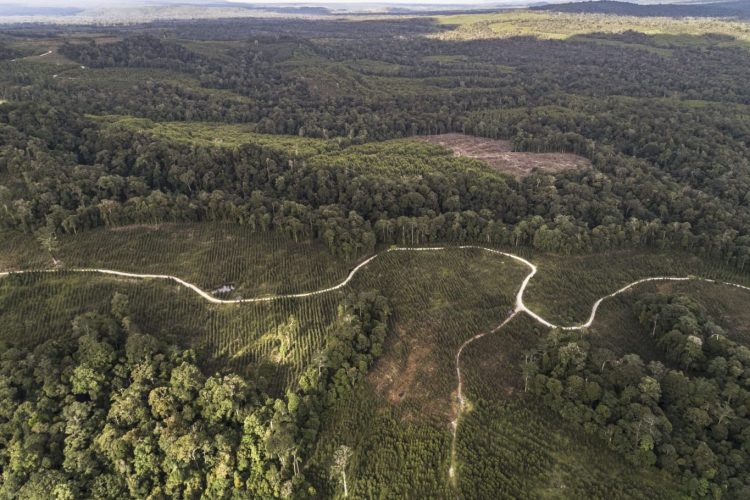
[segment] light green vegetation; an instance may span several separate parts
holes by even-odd
[[[502,330],[472,343],[464,352],[463,363],[469,407],[458,429],[458,464],[456,489],[452,488],[448,472],[450,461],[450,430],[443,426],[428,425],[423,419],[405,418],[401,410],[382,398],[370,383],[356,390],[350,400],[342,402],[326,415],[317,451],[310,464],[311,472],[324,482],[333,452],[338,445],[345,444],[355,450],[350,473],[350,495],[355,498],[557,498],[561,497],[638,498],[647,497],[680,498],[681,487],[665,475],[652,470],[634,468],[596,439],[578,432],[524,393],[521,372],[524,350],[532,348],[547,331],[524,315],[516,318]]]
[[[594,302],[599,298],[609,294],[638,279],[659,276],[685,277],[691,275],[745,284],[750,282],[747,276],[718,263],[708,263],[696,257],[685,254],[630,251],[620,251],[576,256],[538,255],[531,258],[538,268],[538,272],[527,287],[524,299],[527,306],[554,324],[569,325],[584,323],[588,318]]]
[[[451,491],[448,474],[451,434],[446,426],[437,427],[417,421],[404,422],[398,414],[398,410],[376,395],[369,384],[360,384],[346,400],[342,401],[325,415],[317,449],[310,463],[310,472],[321,485],[328,486],[322,491],[324,498],[333,498],[336,493],[328,479],[331,460],[335,449],[341,444],[349,445],[355,452],[351,462],[349,494],[353,498],[451,498]]]
[[[522,11],[509,11],[489,14],[467,14],[435,17],[440,24],[457,26],[455,30],[433,35],[439,38],[448,39],[506,38],[516,36],[531,36],[543,39],[566,39],[579,35],[594,33],[622,33],[628,31],[635,31],[655,36],[655,43],[665,47],[693,42],[694,37],[710,34],[720,34],[729,36],[745,43],[750,42],[750,33],[747,22],[701,18],[686,18],[680,19],[657,17],[636,17],[595,14],[577,14]],[[734,43],[724,39],[723,44],[730,45]]]
[[[345,147],[345,142],[340,139],[325,140],[293,136],[262,134],[252,132],[252,125],[238,124],[234,125],[193,122],[156,122],[146,119],[116,116],[98,117],[112,126],[134,129],[173,141],[208,146],[234,147],[251,144],[270,151],[287,154],[291,151],[295,157],[304,158],[310,167],[354,170],[363,175],[372,174],[383,174],[401,176],[410,176],[440,173],[446,175],[457,174],[471,170],[496,178],[504,177],[500,173],[488,167],[485,163],[466,157],[456,157],[449,151],[437,145],[411,139],[398,139]]]
[[[43,269],[52,266],[52,259],[50,255],[42,251],[41,245],[35,240],[33,236],[23,233],[12,231],[2,231],[0,234],[0,272],[4,271],[28,269]]]
[[[324,488],[336,484],[324,481],[332,451],[343,442],[355,450],[351,468],[351,490],[354,497],[393,496],[454,496],[447,473],[450,457],[450,420],[455,417],[455,353],[463,341],[500,323],[512,309],[515,294],[528,269],[515,261],[482,251],[453,249],[442,252],[388,252],[367,265],[344,290],[309,298],[257,304],[212,306],[190,291],[169,282],[118,279],[91,274],[54,273],[17,275],[0,280],[0,316],[6,338],[37,344],[40,332],[63,336],[74,316],[85,311],[106,311],[114,291],[127,294],[135,321],[169,341],[197,350],[206,370],[234,370],[275,395],[291,387],[304,368],[316,363],[336,316],[336,307],[348,291],[377,289],[391,301],[392,319],[384,350],[363,387],[325,416],[323,433],[309,468]],[[680,488],[652,470],[635,470],[594,438],[576,432],[523,393],[523,358],[547,330],[522,314],[502,330],[468,345],[462,360],[468,406],[457,432],[458,495],[465,498],[483,497],[491,492],[508,497],[530,492],[543,499],[563,490],[575,495],[593,491],[608,499],[655,493],[667,498]],[[167,224],[158,228],[133,227],[122,230],[99,230],[60,240],[59,257],[66,265],[98,265],[141,272],[172,272],[202,284],[236,279],[248,291],[300,290],[324,286],[344,274],[349,264],[327,257],[318,246],[268,234],[255,236],[235,227]],[[588,312],[592,300],[637,277],[678,268],[702,269],[696,259],[630,252],[581,257],[534,256],[540,270],[532,282],[539,312]],[[624,350],[639,340],[628,322],[611,312],[622,304],[616,300],[602,305],[602,319],[592,328],[591,337],[616,338]],[[2,237],[4,261],[32,265],[48,262],[49,257],[35,250],[33,237]],[[727,291],[707,285],[704,292],[719,311],[742,310],[736,290]],[[720,266],[704,266],[705,270],[721,274]],[[612,470],[625,480],[611,482]]]
[[[747,307],[750,292],[720,284],[692,281],[690,282],[664,282],[644,284],[632,292],[607,302],[603,304],[589,333],[592,346],[609,349],[618,356],[634,352],[647,362],[656,359],[663,360],[663,351],[657,344],[657,340],[640,324],[636,313],[635,303],[648,293],[677,294],[689,296],[706,309],[707,314],[714,318],[731,339],[746,345],[750,345],[750,312]]]
[[[115,229],[102,229],[61,237],[55,256],[59,268],[101,268],[145,274],[169,274],[190,282],[209,292],[227,284],[235,289],[224,298],[244,298],[273,294],[299,293],[329,287],[342,281],[353,263],[331,255],[321,242],[303,241],[295,242],[280,234],[253,233],[248,227],[204,224],[163,224],[158,226],[131,226]],[[37,241],[31,236],[8,232],[0,237],[0,270],[15,270],[48,268],[52,266],[52,257],[42,251]]]
[[[208,146],[236,147],[245,144],[253,144],[271,151],[287,154],[291,152],[293,156],[307,157],[336,147],[335,142],[318,139],[312,139],[293,136],[287,136],[252,133],[253,126],[245,124],[229,124],[190,122],[156,122],[146,119],[116,116],[107,116],[99,119],[109,123],[113,127],[122,127],[142,131],[173,141]]]
[[[411,373],[402,390],[386,385],[383,390],[394,391],[405,412],[431,411],[442,424],[447,423],[455,380],[453,357],[461,341],[500,322],[512,304],[513,296],[527,270],[520,265],[485,252],[455,249],[444,252],[391,252],[377,258],[341,290],[302,299],[284,299],[264,303],[212,305],[188,289],[167,281],[127,279],[84,273],[33,273],[0,278],[0,317],[7,339],[35,343],[42,331],[49,336],[62,335],[74,316],[84,311],[106,311],[113,292],[120,291],[129,297],[137,322],[167,339],[198,350],[210,370],[227,368],[245,374],[278,392],[288,386],[321,350],[337,308],[345,293],[377,289],[394,302],[393,331],[383,361],[372,377],[384,377],[405,362]],[[280,236],[251,234],[211,225],[161,226],[159,230],[144,227],[90,232],[61,240],[57,257],[65,267],[102,267],[144,273],[172,273],[208,289],[230,283],[238,287],[229,297],[315,290],[337,284],[348,272],[350,264],[324,255],[318,244],[297,243]],[[2,238],[4,254],[3,266],[38,268],[50,264],[51,257],[35,249],[33,238]]]
[[[342,150],[320,155],[309,160],[309,164],[357,171],[360,175],[383,174],[395,176],[443,175],[447,176],[456,175],[471,170],[497,179],[503,176],[489,167],[485,163],[466,157],[455,157],[452,152],[438,145],[411,139],[398,139],[349,147]]]
[[[179,40],[180,45],[184,46],[191,51],[208,57],[215,58],[224,62],[232,63],[237,61],[237,50],[241,50],[248,45],[248,42],[242,41],[220,41],[198,40],[191,40]]]
[[[651,470],[634,468],[599,441],[567,426],[558,416],[549,414],[540,404],[524,398],[524,400],[492,401],[480,400],[462,421],[458,431],[458,488],[463,498],[653,498],[674,499],[683,498],[681,485],[664,474]]]
[[[733,119],[741,123],[750,123],[750,106],[738,103],[724,103],[705,100],[691,99],[684,95],[676,94],[669,97],[635,97],[616,95],[611,95],[601,98],[568,94],[559,105],[550,105],[538,106],[530,110],[524,107],[485,110],[468,113],[467,124],[472,126],[476,134],[487,137],[507,139],[510,131],[508,124],[518,124],[537,119],[542,120],[571,121],[587,123],[592,120],[592,113],[608,105],[615,105],[621,109],[645,109],[662,111],[674,115],[681,113],[693,113],[697,110],[703,110]],[[616,126],[619,130],[626,131],[630,125],[620,122]],[[507,128],[508,132],[502,133]]]
[[[189,290],[166,281],[118,279],[95,274],[62,272],[10,276],[0,280],[0,319],[4,327],[3,337],[9,340],[33,344],[38,343],[43,331],[46,338],[63,335],[76,315],[86,312],[105,312],[112,295],[118,291],[128,296],[135,320],[169,342],[194,349],[199,353],[206,371],[229,370],[245,375],[260,387],[274,394],[281,394],[298,376],[324,344],[328,329],[333,321],[341,294],[334,293],[307,299],[285,300],[258,304],[212,305]]]
[[[591,497],[594,493],[601,498],[625,498],[658,496],[662,498],[677,498],[680,487],[666,476],[647,469],[636,470],[597,439],[575,430],[558,416],[545,409],[536,399],[525,393],[522,367],[526,356],[549,331],[527,316],[521,314],[500,331],[482,338],[468,346],[463,355],[466,394],[471,404],[468,412],[463,415],[458,431],[457,453],[459,489],[465,498],[515,498],[519,497],[556,498],[564,491],[564,497]]]
[[[595,43],[597,44],[630,49],[642,50],[665,57],[673,56],[673,50],[666,48],[662,48],[650,45],[614,40],[606,37],[610,35],[600,36],[594,33],[588,33],[590,34],[578,35],[574,35],[569,38],[571,41]],[[652,37],[651,40],[654,45],[658,45],[657,37]],[[700,40],[697,36],[695,40]]]
[[[395,95],[436,94],[447,93],[451,90],[433,85],[426,79],[418,79],[406,76],[394,76],[400,66],[371,61],[347,63],[333,63],[312,58],[301,61],[296,61],[286,65],[290,73],[307,82],[314,93],[321,96],[367,95],[371,97],[391,97]]]
[[[349,66],[363,73],[369,73],[383,75],[396,75],[401,71],[407,71],[409,67],[400,64],[390,63],[385,61],[364,59],[353,61],[349,61]]]
[[[451,249],[443,252],[391,252],[375,260],[353,285],[365,289],[377,289],[392,302],[392,329],[386,341],[384,353],[368,377],[377,393],[394,405],[402,418],[411,421],[431,421],[445,428],[454,417],[454,392],[456,388],[455,355],[462,343],[476,334],[488,331],[502,322],[513,308],[515,295],[529,269],[514,260],[484,251]]]

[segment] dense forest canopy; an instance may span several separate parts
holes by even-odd
[[[685,295],[646,295],[635,307],[643,328],[648,330],[662,356],[648,362],[632,352],[619,356],[604,348],[593,348],[586,340],[572,338],[556,331],[551,333],[524,369],[528,389],[541,397],[564,418],[582,427],[588,433],[597,434],[635,464],[653,464],[683,477],[693,495],[704,496],[728,490],[733,498],[748,496],[747,440],[748,436],[746,366],[750,359],[750,349],[730,339],[731,335],[713,321],[698,303]]]
[[[750,262],[750,47],[744,22],[650,19],[646,29],[627,18],[586,14],[592,9],[623,10],[616,1],[556,8],[576,14],[570,31],[554,32],[561,19],[545,12],[414,18],[294,20],[273,19],[173,22],[107,27],[16,26],[0,31],[0,235],[32,235],[56,264],[57,238],[128,225],[197,222],[243,225],[252,234],[282,233],[292,242],[319,240],[334,257],[351,264],[390,244],[470,243],[563,255],[643,249],[686,252],[744,275]],[[130,314],[127,296],[116,293],[107,312],[81,310],[64,335],[33,346],[0,340],[0,491],[6,496],[35,497],[51,491],[58,498],[167,497],[322,497],[345,491],[352,450],[343,443],[318,443],[329,419],[360,403],[367,374],[384,349],[392,319],[389,299],[372,289],[336,302],[322,353],[285,395],[270,396],[251,379],[226,370],[211,374],[195,352],[166,341]],[[640,470],[650,467],[682,484],[690,495],[741,498],[748,495],[747,346],[719,327],[699,303],[681,295],[646,295],[632,310],[659,349],[658,359],[646,361],[629,352],[605,352],[576,335],[554,331],[528,354],[516,373],[523,392]],[[451,132],[509,141],[515,152],[576,154],[587,159],[585,168],[515,177],[413,137]],[[424,433],[429,444],[419,453],[399,449],[396,425],[379,414],[404,462],[442,465],[446,435],[416,425],[403,432]],[[417,490],[395,485],[391,492],[447,495],[451,487],[415,472]],[[385,492],[378,472],[367,478],[367,492]],[[475,418],[501,411],[483,401]],[[379,454],[378,471],[393,465]],[[731,2],[704,8],[745,8]],[[543,28],[552,36],[528,36]]]
[[[343,38],[358,27],[357,22],[322,22],[321,38],[261,34],[270,22],[292,32],[301,21],[247,21],[224,33],[236,40],[216,43],[213,24],[183,24],[142,34],[120,33],[103,41],[60,38],[59,55],[76,62],[54,79],[49,67],[32,59],[5,62],[4,83],[2,176],[2,225],[32,232],[42,226],[68,233],[98,226],[160,220],[230,220],[262,228],[297,226],[305,235],[319,237],[328,231],[336,252],[346,240],[349,246],[371,248],[367,240],[396,241],[403,225],[419,226],[420,240],[481,240],[565,252],[608,248],[631,244],[676,245],[744,266],[748,253],[748,128],[746,107],[750,102],[748,49],[724,45],[724,39],[699,38],[696,43],[651,50],[652,38],[632,32],[597,38],[598,42],[546,41],[522,38],[448,43],[412,35],[406,44],[391,26],[410,26],[404,21],[368,25],[369,39]],[[426,163],[419,177],[381,174],[379,169],[340,168],[357,161],[354,148],[331,158],[301,158],[291,149],[267,151],[251,142],[232,148],[197,143],[188,149],[170,137],[155,137],[146,129],[113,127],[90,116],[115,113],[165,120],[244,122],[254,132],[334,139],[341,147],[398,137],[455,131],[511,140],[519,151],[571,151],[591,159],[594,169],[550,175],[537,174],[520,181],[470,168],[463,163],[418,152],[408,162]],[[120,82],[131,69],[141,76]]]

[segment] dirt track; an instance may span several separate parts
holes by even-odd
[[[692,276],[684,277],[669,277],[663,276],[646,278],[635,281],[606,296],[600,298],[594,303],[588,320],[583,324],[562,327],[549,322],[526,306],[523,301],[523,295],[528,284],[537,271],[536,266],[528,260],[516,255],[488,248],[470,245],[455,247],[443,247],[391,248],[385,252],[402,251],[421,251],[428,252],[448,250],[452,248],[463,249],[478,249],[514,259],[530,269],[517,292],[514,310],[501,324],[492,330],[476,334],[461,345],[455,357],[457,381],[457,391],[458,409],[456,419],[452,422],[453,434],[449,475],[452,481],[455,481],[456,449],[456,431],[466,404],[463,394],[463,380],[461,370],[461,354],[469,344],[501,329],[520,313],[525,313],[536,321],[549,328],[560,328],[564,330],[584,330],[592,325],[599,307],[603,301],[621,294],[642,283],[657,281],[686,281],[693,280],[720,284],[750,291],[750,287],[733,283]],[[355,267],[343,281],[337,285],[305,293],[271,296],[246,299],[226,300],[218,299],[193,284],[171,275],[137,274],[104,269],[67,269],[68,272],[95,273],[129,278],[170,280],[188,288],[210,302],[216,304],[263,302],[287,298],[300,298],[330,292],[346,286],[359,271],[381,254],[375,254]],[[14,274],[44,272],[53,273],[57,270],[27,270],[12,272],[0,272],[0,278]]]

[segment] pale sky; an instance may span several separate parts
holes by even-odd
[[[246,0],[224,0],[229,2],[251,4],[316,4],[320,5],[340,3],[353,4],[424,4],[431,5],[442,4],[455,5],[459,4],[466,5],[484,5],[488,4],[495,5],[506,3],[519,3],[519,0],[389,0],[260,0],[256,1]],[[105,7],[109,5],[126,6],[138,6],[146,4],[162,4],[175,3],[179,4],[196,3],[220,3],[209,0],[137,0],[133,1],[123,0],[0,0],[0,5],[20,5],[30,7],[68,7],[72,6],[89,7],[95,6],[100,7]]]

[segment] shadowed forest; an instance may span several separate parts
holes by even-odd
[[[0,495],[12,498],[549,498],[746,498],[750,493],[750,359],[746,289],[701,281],[650,282],[604,301],[592,326],[578,331],[548,328],[521,310],[501,329],[458,347],[509,318],[527,270],[512,259],[458,245],[477,245],[521,256],[539,266],[526,291],[526,305],[557,325],[582,324],[595,301],[639,279],[658,276],[697,277],[746,286],[750,281],[750,33],[743,2],[677,7],[598,2],[494,13],[175,21],[109,26],[0,25],[0,273],[0,333]],[[219,298],[236,299],[303,293],[333,287],[374,254],[379,256],[331,293],[248,304],[212,304],[172,282],[80,272],[92,268],[176,276]],[[386,252],[393,247],[429,247],[445,251]],[[463,400],[457,390],[457,367],[463,372]]]

